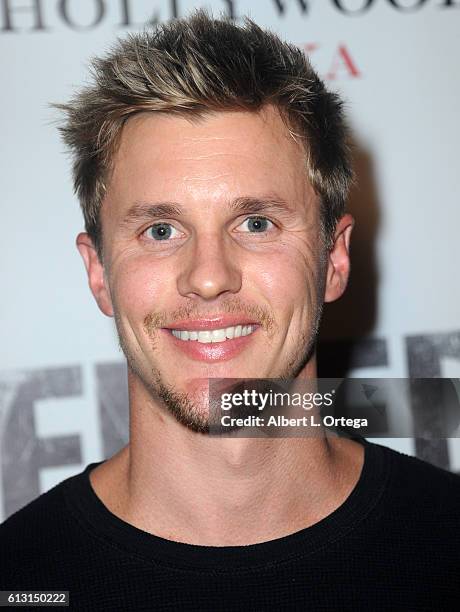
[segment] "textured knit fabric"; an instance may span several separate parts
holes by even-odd
[[[460,477],[382,446],[361,440],[365,447],[365,460],[358,483],[342,505],[319,523],[286,537],[255,545],[231,547],[206,547],[173,542],[144,532],[119,519],[104,506],[91,487],[88,474],[97,464],[91,464],[80,474],[64,481],[12,516],[0,526],[0,590],[69,590],[71,610],[83,611],[179,611],[183,610],[244,611],[310,610],[315,611],[431,611],[460,610]]]

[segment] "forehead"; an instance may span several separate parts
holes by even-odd
[[[128,205],[137,200],[159,199],[192,204],[196,201],[210,204],[223,198],[234,198],[255,195],[259,192],[273,193],[290,200],[303,200],[311,188],[308,183],[305,170],[305,153],[302,145],[294,140],[278,112],[273,107],[266,107],[260,112],[214,112],[192,120],[179,116],[146,112],[135,116],[128,120],[123,129],[118,149],[114,157],[113,171],[108,190],[112,193],[110,209],[114,213],[113,207]]]

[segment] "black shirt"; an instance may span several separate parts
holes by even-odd
[[[392,610],[417,611],[460,610],[460,477],[380,445],[361,440],[365,447],[364,465],[356,486],[342,505],[318,523],[286,537],[254,545],[229,547],[206,547],[173,542],[147,533],[119,519],[104,506],[91,487],[89,473],[98,463],[90,464],[82,473],[67,479],[7,519],[0,527],[0,590],[66,590],[70,592],[70,608],[79,611],[209,610],[216,611],[328,610]]]

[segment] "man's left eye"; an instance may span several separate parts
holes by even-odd
[[[273,223],[268,219],[264,217],[257,217],[249,217],[239,226],[244,232],[257,233],[265,232],[273,227]]]

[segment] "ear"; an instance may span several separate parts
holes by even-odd
[[[91,291],[101,311],[107,316],[113,316],[113,309],[110,294],[104,272],[104,267],[100,261],[93,243],[91,239],[87,233],[82,232],[78,234],[76,241],[76,245],[84,262],[88,276],[88,280]]]
[[[349,214],[345,214],[337,223],[334,235],[333,245],[328,255],[328,260],[326,284],[324,302],[332,302],[338,299],[344,292],[347,285],[350,269],[350,262],[349,251],[351,234],[354,224],[354,218]]]

